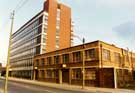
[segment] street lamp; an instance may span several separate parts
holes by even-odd
[[[78,36],[75,35],[73,36],[77,38],[82,42],[83,46],[82,59],[82,89],[84,89],[85,83],[85,38],[83,38],[83,39]]]
[[[83,53],[82,57],[83,55],[83,61],[82,70],[83,74],[82,72],[83,76],[83,80],[82,89],[84,89],[85,83],[85,41],[84,37],[82,41],[83,45]]]

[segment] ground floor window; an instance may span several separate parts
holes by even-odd
[[[41,72],[42,71],[38,70],[38,78],[41,78]]]
[[[73,69],[72,72],[72,79],[81,79],[81,69],[79,68],[77,69]]]
[[[85,79],[94,80],[96,79],[96,71],[90,69],[86,69],[85,72]]]
[[[45,71],[43,70],[41,70],[41,76],[43,79],[45,75]]]
[[[58,78],[58,70],[54,70],[54,78]]]
[[[52,71],[50,70],[46,70],[46,78],[52,78]]]

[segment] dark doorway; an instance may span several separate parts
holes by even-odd
[[[38,80],[38,70],[35,70],[35,80]]]
[[[62,69],[62,82],[65,83],[69,83],[69,69]]]
[[[103,70],[103,74],[104,78],[103,76],[104,82],[104,87],[109,88],[114,88],[114,69],[112,68],[104,68]]]
[[[134,81],[135,79],[135,72],[134,70],[133,75]]]

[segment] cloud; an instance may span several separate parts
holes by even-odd
[[[130,22],[126,22],[117,26],[113,28],[113,30],[116,34],[118,39],[117,41],[118,45],[119,43],[121,47],[129,47],[129,49],[134,50],[135,50],[134,48],[135,44],[135,40],[134,42],[135,38],[134,35],[135,37],[135,22],[133,21],[128,21]]]
[[[126,22],[128,23],[124,23],[118,26],[113,29],[119,36],[126,39],[133,38],[134,38],[135,34],[135,22]]]

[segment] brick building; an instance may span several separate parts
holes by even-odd
[[[72,42],[72,33],[71,14],[71,8],[65,5],[58,3],[57,4],[57,0],[46,0],[44,4],[43,10],[31,19],[19,29],[14,33],[12,35],[12,40],[10,56],[11,68],[11,76],[15,77],[28,78],[32,78],[33,70],[33,58],[35,55],[49,52],[60,49],[66,48],[71,46]]]
[[[114,45],[109,44],[101,41],[95,41],[93,42],[87,43],[83,45],[80,45],[63,49],[43,54],[35,56],[34,61],[34,79],[36,80],[48,82],[63,83],[79,85],[82,85],[82,70],[83,60],[84,58],[85,66],[85,85],[88,86],[107,87],[113,88],[125,86],[128,82],[132,81],[135,77],[135,72],[134,74],[135,66],[135,53],[130,52],[127,50],[120,48],[119,48]]]

